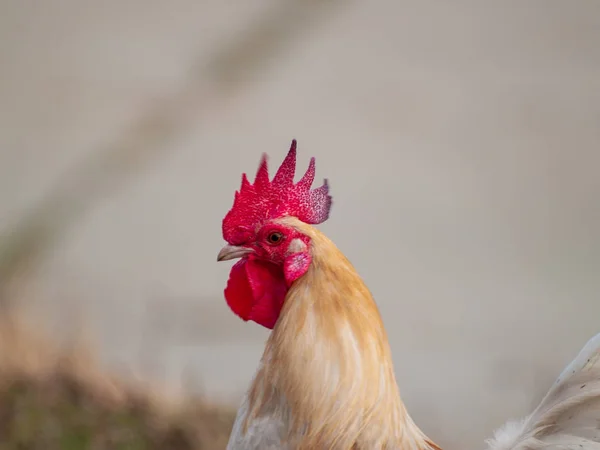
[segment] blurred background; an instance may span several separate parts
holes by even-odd
[[[334,199],[331,219],[321,227],[353,262],[377,298],[388,330],[402,396],[418,425],[444,448],[478,448],[505,419],[527,414],[588,338],[600,331],[600,150],[600,3],[592,1],[417,2],[382,0],[368,2],[333,0],[169,1],[4,0],[0,2],[0,298],[3,316],[24,318],[30,331],[46,330],[36,345],[92,343],[97,369],[129,385],[151,384],[167,398],[198,396],[202,401],[236,407],[256,368],[268,333],[253,323],[243,323],[230,312],[221,296],[231,264],[214,262],[222,242],[220,221],[231,206],[242,172],[253,174],[263,151],[276,166],[284,158],[292,138],[298,139],[299,165],[304,168],[312,155],[317,158],[317,179],[328,177]],[[40,349],[21,365],[19,346],[8,345],[13,365],[30,367],[50,353]],[[51,448],[132,448],[75,439]],[[42,448],[30,438],[36,428],[20,430],[21,448]],[[228,417],[221,436],[209,438],[216,448],[224,448]],[[170,442],[156,448],[202,448]]]

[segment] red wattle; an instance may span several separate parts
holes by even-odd
[[[273,328],[279,316],[287,290],[286,281],[281,269],[273,264],[255,259],[250,257],[242,259],[232,267],[226,288],[224,292],[227,303],[234,313],[245,321],[251,320],[269,329]]]

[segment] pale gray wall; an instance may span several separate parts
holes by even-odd
[[[6,227],[95,151],[112,146],[142,114],[175,94],[191,101],[186,123],[170,142],[156,147],[164,153],[127,182],[86,209],[43,265],[33,300],[49,321],[67,329],[75,311],[84,310],[107,361],[176,383],[185,367],[195,370],[209,396],[239,396],[252,375],[267,333],[230,315],[221,295],[230,265],[214,263],[221,244],[220,225],[243,171],[253,173],[263,150],[278,164],[293,137],[298,138],[300,166],[316,155],[318,178],[329,177],[335,202],[330,221],[322,227],[355,264],[378,299],[389,333],[402,394],[417,422],[438,442],[450,448],[477,445],[508,417],[525,413],[585,340],[600,329],[600,205],[600,3],[594,1],[412,2],[385,0],[339,3],[302,25],[266,68],[242,74],[234,94],[216,90],[222,80],[189,71],[209,58],[220,45],[241,35],[278,2],[49,0],[38,2],[0,1],[0,226]],[[184,93],[191,78],[197,85],[192,96]]]

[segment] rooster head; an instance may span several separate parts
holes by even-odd
[[[241,188],[235,193],[234,204],[223,220],[222,227],[223,236],[227,243],[218,254],[218,261],[241,258],[232,268],[225,292],[225,298],[232,311],[245,321],[252,320],[272,330],[279,315],[287,291],[293,282],[306,273],[311,261],[309,249],[311,239],[299,231],[280,222],[285,216],[293,216],[308,224],[319,224],[327,220],[332,202],[327,181],[320,187],[311,190],[315,175],[315,159],[311,158],[307,171],[298,182],[294,183],[296,160],[296,141],[293,140],[289,152],[271,182],[268,175],[267,155],[263,154],[253,185],[248,180],[246,174],[242,175]]]

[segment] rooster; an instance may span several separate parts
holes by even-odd
[[[217,261],[240,259],[231,269],[224,296],[231,310],[244,321],[253,321],[271,330],[259,367],[238,411],[227,450],[319,449],[334,450],[441,450],[412,420],[401,400],[395,377],[390,348],[381,317],[371,293],[352,265],[331,240],[313,226],[328,220],[332,201],[326,179],[321,187],[311,189],[315,174],[315,159],[311,159],[306,174],[295,184],[296,140],[271,182],[264,153],[253,184],[243,175],[240,190],[236,192],[233,207],[223,219],[222,230],[226,244],[218,254]],[[490,450],[560,449],[600,449],[600,334],[592,338],[560,376],[535,411],[524,419],[506,423],[487,443]]]

